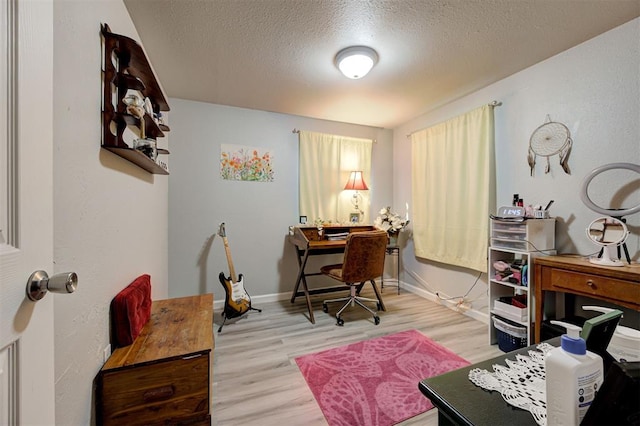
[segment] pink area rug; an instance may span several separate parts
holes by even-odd
[[[416,330],[409,330],[307,355],[296,358],[296,362],[315,397],[326,419],[331,426],[377,425],[381,426],[392,425],[434,408],[432,404],[418,389],[418,384],[421,380],[471,364],[449,350],[434,342]]]

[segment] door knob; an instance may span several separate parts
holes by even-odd
[[[45,271],[39,270],[31,274],[28,280],[26,288],[26,293],[29,299],[33,301],[37,301],[43,298],[47,291],[64,294],[67,293],[72,293],[76,290],[78,280],[76,272],[68,272],[56,274],[50,278]]]

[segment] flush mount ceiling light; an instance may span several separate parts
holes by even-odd
[[[337,66],[344,75],[351,79],[359,79],[363,77],[371,70],[378,60],[378,55],[374,49],[364,46],[352,46],[344,49],[337,53],[335,60]]]

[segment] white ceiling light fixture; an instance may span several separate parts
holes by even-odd
[[[350,46],[338,52],[335,59],[337,66],[344,75],[351,79],[359,79],[363,77],[371,70],[378,60],[378,56],[376,51],[369,47],[363,46]]]

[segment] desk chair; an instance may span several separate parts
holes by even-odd
[[[352,232],[347,238],[344,254],[343,263],[339,264],[328,265],[321,267],[321,273],[350,286],[350,297],[323,301],[323,312],[328,313],[328,303],[337,302],[345,302],[336,315],[337,325],[343,326],[344,322],[341,317],[342,312],[349,306],[359,305],[373,315],[375,325],[379,324],[380,320],[376,312],[366,306],[363,302],[377,302],[377,310],[386,310],[375,282],[375,278],[382,277],[384,267],[385,253],[388,241],[388,237],[385,231]],[[358,296],[361,289],[367,281],[371,283],[378,300]]]

